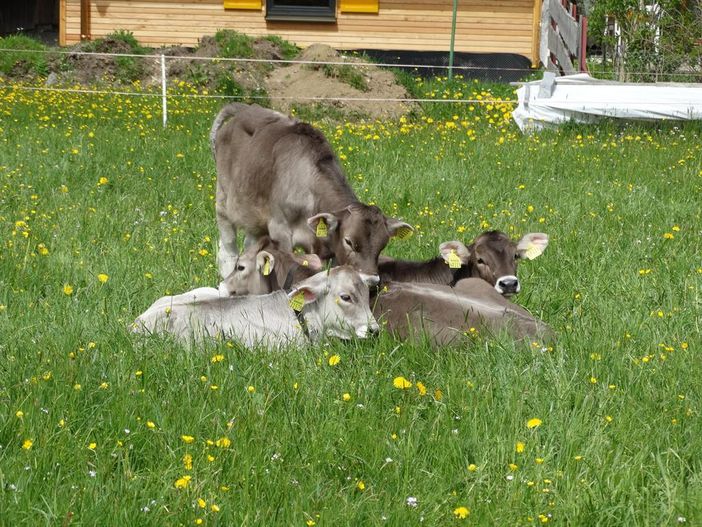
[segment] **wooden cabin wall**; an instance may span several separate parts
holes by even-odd
[[[131,31],[142,44],[147,46],[176,45],[195,46],[203,35],[212,35],[220,29],[233,29],[253,36],[278,35],[303,47],[315,43],[324,43],[338,49],[392,49],[445,51],[449,49],[453,0],[380,0],[379,14],[339,13],[335,23],[265,22],[263,10],[224,10],[222,0],[91,0],[90,33],[93,40],[120,29]],[[535,31],[538,26],[536,3],[540,5],[540,0],[461,0],[458,10],[455,49],[460,52],[493,53],[516,53],[533,59]],[[72,44],[80,41],[80,0],[61,0],[65,5],[65,23],[62,28],[62,42]]]

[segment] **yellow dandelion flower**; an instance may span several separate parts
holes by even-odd
[[[517,442],[515,447],[515,451],[518,453],[523,453],[525,449],[525,444],[522,442]]]
[[[198,498],[197,503],[199,507],[203,509],[206,508],[207,505],[205,500],[201,498]]]
[[[363,492],[366,488],[366,486],[363,480],[359,480],[357,483],[356,487],[359,491]]]
[[[179,489],[183,489],[187,488],[188,485],[191,480],[191,476],[187,475],[184,476],[176,480],[174,484],[175,488]]]
[[[467,470],[470,472],[475,472],[478,470],[478,466],[475,464],[472,463],[468,465]]]
[[[342,396],[343,401],[348,402],[351,400],[351,395],[348,393],[344,393]]]
[[[215,441],[215,445],[218,447],[223,448],[227,448],[231,445],[231,441],[228,437],[223,437]]]
[[[398,389],[407,389],[411,387],[412,387],[412,383],[408,380],[402,376],[398,376],[393,379],[393,386]]]
[[[192,470],[193,464],[193,462],[192,455],[191,455],[187,453],[183,456],[183,464],[185,469],[188,470]]]
[[[528,420],[526,424],[527,428],[531,429],[539,427],[542,423],[542,420],[538,418],[532,418]]]
[[[20,419],[24,416],[24,412],[20,410],[17,410],[15,414],[17,418],[21,418]]]
[[[104,273],[101,273],[97,275],[97,277],[98,281],[104,284],[105,283],[109,280],[109,275],[108,275]]]
[[[434,399],[437,401],[441,401],[443,397],[443,391],[437,388],[434,392]]]
[[[27,450],[31,450],[33,446],[34,441],[31,439],[26,439],[23,441],[22,448],[22,449]]]
[[[459,519],[466,519],[469,515],[471,510],[466,507],[462,506],[454,509],[453,512],[454,516]]]
[[[70,296],[73,294],[74,290],[73,286],[71,284],[67,283],[65,283],[63,287],[63,293],[68,296]]]
[[[95,450],[97,446],[95,442],[91,442],[88,446],[88,449],[93,451]]]
[[[254,386],[253,385],[249,385],[247,388],[247,392],[252,394],[256,391]]]
[[[515,463],[510,463],[508,466],[511,472],[512,471],[516,471],[518,469],[518,465],[514,464]]]
[[[220,354],[216,354],[211,358],[211,362],[214,363],[222,362],[224,359],[224,355]]]
[[[213,512],[218,512],[220,511],[220,507],[219,506],[215,504],[211,504],[210,509]]]
[[[416,387],[418,391],[420,396],[424,396],[427,394],[427,390],[425,385],[421,382],[417,382],[416,385]]]
[[[331,366],[335,366],[339,364],[340,363],[341,357],[337,354],[330,356],[328,360],[328,364]]]
[[[155,423],[154,422],[149,420],[148,422],[147,420],[146,426],[150,429],[155,429],[156,427]]]

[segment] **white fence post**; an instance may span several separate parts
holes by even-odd
[[[166,63],[164,54],[161,54],[161,64],[162,86],[162,105],[163,123],[163,127],[166,128],[167,126],[167,108],[166,85]]]

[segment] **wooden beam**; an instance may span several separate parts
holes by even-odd
[[[565,75],[575,74],[576,71],[572,64],[572,61],[566,47],[560,37],[551,26],[549,27],[548,34],[548,46],[551,53],[555,55],[559,66]]]
[[[59,29],[58,40],[59,46],[66,46],[66,0],[60,0],[59,7]]]
[[[90,0],[80,0],[80,14],[81,18],[80,23],[80,33],[81,41],[87,41],[91,40],[90,15]]]
[[[567,11],[560,2],[559,0],[550,0],[549,9],[549,13],[551,17],[556,23],[558,27],[558,31],[566,45],[571,55],[577,55],[579,44],[579,24]]]
[[[540,48],[540,28],[542,0],[534,0],[532,27],[532,39],[531,62],[532,68],[538,68],[540,63],[540,58],[539,54]]]

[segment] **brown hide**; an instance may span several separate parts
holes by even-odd
[[[236,234],[238,228],[244,229],[248,241],[253,241],[267,234],[288,252],[298,245],[308,253],[315,252],[325,257],[334,255],[338,264],[350,264],[363,273],[377,275],[377,258],[389,239],[401,229],[412,230],[409,225],[384,216],[380,209],[359,202],[349,184],[338,160],[323,134],[310,125],[258,106],[234,103],[224,107],[214,121],[210,137],[217,168],[216,212],[220,236],[219,268],[222,275],[227,276],[232,270],[238,252]],[[325,234],[318,230],[320,219],[324,221]]]
[[[548,242],[548,236],[541,233],[532,233],[525,235],[518,243],[501,231],[487,231],[479,235],[468,247],[458,241],[443,242],[439,248],[442,256],[425,261],[395,260],[383,257],[378,265],[381,281],[433,283],[452,286],[462,279],[471,277],[480,278],[496,288],[503,295],[510,296],[520,291],[520,285],[516,275],[519,259],[523,258],[525,253],[524,247],[532,240],[537,240],[545,248]],[[452,250],[460,261],[460,268],[451,268],[448,264],[448,255]]]
[[[391,332],[402,339],[420,339],[425,333],[434,345],[445,345],[460,341],[473,327],[481,335],[494,335],[504,332],[516,340],[527,339],[542,341],[553,339],[553,333],[548,325],[531,315],[528,311],[506,299],[485,281],[473,277],[458,282],[454,288],[444,285],[396,282],[388,284],[386,292],[382,292],[372,301],[375,318]]]

